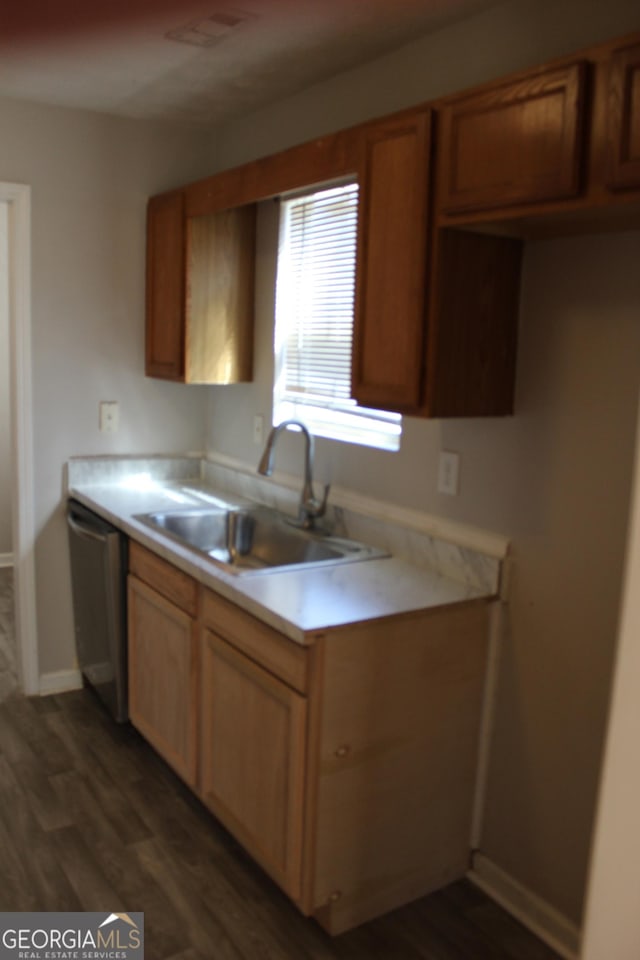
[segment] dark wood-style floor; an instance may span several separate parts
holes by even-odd
[[[88,690],[46,698],[20,699],[0,705],[0,910],[145,912],[146,960],[444,960],[557,960],[556,955],[465,880],[332,940],[311,920],[303,917],[198,802],[130,726],[115,726]]]

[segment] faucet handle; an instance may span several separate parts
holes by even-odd
[[[300,505],[300,524],[306,529],[313,529],[315,520],[321,518],[325,513],[327,505],[330,484],[325,484],[322,500],[319,500],[313,495],[302,501]]]
[[[320,501],[314,500],[316,505],[314,516],[316,517],[320,517],[324,516],[326,510],[330,488],[331,484],[325,484],[322,498]]]

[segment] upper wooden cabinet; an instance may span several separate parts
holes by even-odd
[[[423,414],[436,418],[493,416],[504,416],[514,412],[517,333],[520,280],[523,241],[516,237],[507,237],[447,228],[436,231],[433,244],[428,333],[426,352],[427,365]]]
[[[185,242],[184,193],[180,190],[150,198],[147,210],[147,243],[146,336],[146,375],[180,381],[184,376],[185,339],[184,335],[185,313]]]
[[[523,79],[486,88],[446,101],[439,113],[439,208],[446,213],[486,210],[520,204],[570,198],[579,192],[583,138],[582,134],[585,103],[585,64],[575,63],[564,68],[539,71]]]
[[[187,280],[185,381],[191,383],[229,383],[250,381],[252,377],[253,351],[254,283],[256,206],[249,205],[233,209],[187,219]]]
[[[352,376],[352,394],[363,406],[392,409],[417,407],[421,403],[422,345],[424,332],[427,256],[431,110],[420,110],[372,125],[363,136],[359,181],[359,211],[354,338]]]
[[[148,205],[147,226],[147,275],[146,374],[151,376],[188,383],[227,383],[251,380],[252,374],[254,290],[255,206],[250,205],[189,218],[185,217],[183,190],[151,198]]]
[[[359,229],[352,381],[352,395],[364,406],[437,417],[503,415],[512,413],[515,372],[515,350],[521,245],[519,240],[453,231],[436,231],[430,247],[429,199],[431,176],[431,111],[418,109],[369,126],[363,139],[360,185]]]
[[[292,147],[151,200],[148,225],[147,374],[192,383],[234,382],[251,378],[256,201],[288,191],[353,176],[360,187],[351,395],[363,406],[431,417],[503,415],[512,412],[522,239],[637,226],[640,222],[640,34],[621,41],[611,41],[546,66]]]
[[[617,50],[613,53],[610,64],[608,112],[608,164],[606,172],[607,185],[614,190],[622,190],[632,188],[640,188],[640,43]]]

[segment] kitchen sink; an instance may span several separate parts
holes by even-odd
[[[137,515],[135,519],[178,542],[204,554],[230,571],[239,574],[274,571],[283,569],[353,562],[385,556],[385,551],[355,541],[297,527],[279,512],[266,507],[256,507],[248,509],[206,509],[196,508],[155,512]]]

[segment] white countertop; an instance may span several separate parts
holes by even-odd
[[[392,557],[303,569],[262,572],[245,575],[230,573],[207,557],[192,550],[135,519],[134,515],[203,503],[203,488],[197,483],[180,481],[154,484],[138,489],[121,483],[71,485],[67,493],[112,523],[129,536],[240,607],[299,643],[312,643],[316,634],[358,622],[490,598],[493,594]],[[225,502],[235,498],[227,493],[220,493]]]

